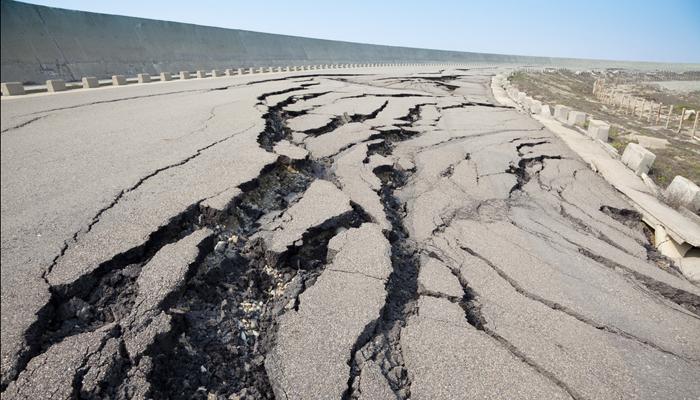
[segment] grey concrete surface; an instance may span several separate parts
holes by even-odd
[[[634,214],[614,211],[631,208],[623,196],[596,173],[544,125],[510,107],[496,103],[488,87],[493,70],[398,67],[244,75],[10,97],[1,99],[2,249],[2,397],[215,398],[492,398],[698,398],[700,366],[700,289],[658,259]]]

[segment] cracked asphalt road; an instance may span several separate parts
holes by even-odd
[[[445,70],[416,67],[355,73],[298,73],[195,80],[2,100],[2,398],[402,399],[529,398],[607,399],[612,398],[700,398],[700,289],[657,261],[642,227],[624,199],[541,124],[493,100],[489,70]]]

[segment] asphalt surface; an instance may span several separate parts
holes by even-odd
[[[276,398],[281,399],[644,398],[692,399],[700,397],[700,289],[657,261],[639,224],[626,200],[540,123],[494,100],[490,90],[491,69],[406,68],[317,71],[203,79],[2,99],[2,398]]]

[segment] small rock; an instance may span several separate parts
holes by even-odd
[[[92,312],[92,308],[90,305],[86,305],[82,307],[81,307],[76,314],[77,317],[83,322],[87,322],[91,320],[93,316]]]
[[[78,316],[79,313],[85,313],[85,310],[90,310],[91,308],[90,304],[79,298],[73,297],[68,301],[60,306],[59,311],[59,317],[62,319],[69,319]]]
[[[200,370],[202,373],[206,373],[207,371],[207,370],[204,365],[202,365],[200,366]]]
[[[219,241],[215,246],[214,250],[218,253],[222,253],[226,250],[227,246],[227,242],[225,241]]]

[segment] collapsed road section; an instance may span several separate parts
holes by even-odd
[[[399,74],[284,74],[277,78],[215,88],[204,82],[183,83],[183,91],[144,97],[121,90],[114,99],[65,99],[58,96],[22,108],[10,102],[2,118],[3,135],[2,398],[305,399],[564,398],[696,398],[700,393],[700,344],[692,333],[700,331],[700,290],[648,251],[648,240],[624,199],[540,124],[495,101],[488,89],[488,74],[466,70],[431,71],[419,68]],[[36,172],[27,172],[36,138],[54,154],[49,163],[35,163]],[[70,121],[89,115],[84,132],[72,132]],[[101,123],[125,114],[131,117],[118,126]]]

